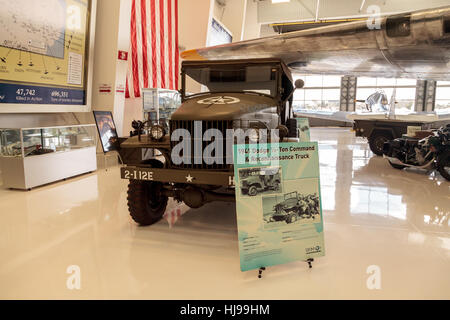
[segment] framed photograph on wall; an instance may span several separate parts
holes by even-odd
[[[12,113],[73,112],[83,112],[90,111],[91,99],[93,54],[96,8],[97,0],[18,0],[14,1],[0,0],[0,22],[2,29],[0,36],[0,113]]]
[[[93,111],[102,147],[104,153],[117,150],[118,137],[115,124],[113,118],[112,113],[108,111]]]

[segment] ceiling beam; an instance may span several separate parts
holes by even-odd
[[[317,22],[319,17],[319,12],[320,0],[317,0],[316,7],[315,21]]]
[[[365,4],[365,0],[362,0],[362,1],[359,11],[361,13],[363,8]]]

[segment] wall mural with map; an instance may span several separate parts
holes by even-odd
[[[0,96],[0,109],[2,104],[78,105],[85,105],[87,97],[86,93],[87,71],[87,54],[89,47],[89,22],[91,0],[0,0],[0,31]]]

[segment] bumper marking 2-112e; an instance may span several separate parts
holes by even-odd
[[[228,172],[205,170],[188,170],[190,171],[183,170],[159,168],[151,168],[127,166],[121,168],[121,178],[129,180],[156,181],[161,182],[210,185],[234,186],[234,176],[232,172]]]

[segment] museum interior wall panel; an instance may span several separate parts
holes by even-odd
[[[258,21],[258,3],[251,0],[247,0],[245,17],[242,36],[242,40],[246,40],[255,39],[260,37],[260,30],[261,26]]]
[[[96,25],[97,39],[94,61],[94,81],[95,93],[92,101],[93,109],[97,110],[114,111],[109,109],[114,105],[114,96],[107,94],[98,94],[98,88],[99,84],[112,84],[111,82],[115,80],[115,69],[114,65],[116,60],[117,44],[117,34],[120,5],[120,0],[113,0],[107,1],[103,0],[99,0],[98,5]]]
[[[179,45],[181,49],[186,50],[198,48],[205,46],[208,28],[208,21],[209,21],[212,2],[211,0],[198,0],[194,1],[190,0],[178,0],[179,30]]]
[[[115,106],[123,111],[123,101],[120,107],[120,100],[115,103],[113,95],[100,95],[98,92],[98,85],[105,82],[109,83],[113,86],[116,82],[116,70],[123,74],[123,80],[126,75],[126,70],[115,68],[117,61],[117,49],[120,44],[122,50],[128,51],[128,47],[123,47],[124,42],[128,43],[126,39],[118,42],[118,38],[122,33],[118,35],[119,23],[119,17],[126,20],[120,12],[120,8],[125,6],[132,0],[98,0],[97,4],[96,27],[96,46],[94,54],[94,63],[93,74],[94,80],[92,84],[93,88],[92,109],[101,109],[113,111],[113,107]],[[64,113],[39,113],[38,108],[36,113],[29,113],[25,114],[13,113],[5,113],[0,116],[0,127],[33,127],[60,126],[72,124],[86,124],[93,123],[93,116],[88,112]],[[124,30],[123,33],[129,36],[129,31]],[[123,26],[127,26],[125,22]]]
[[[93,110],[110,111],[113,113],[117,128],[118,133],[120,136],[124,132],[124,91],[119,89],[124,88],[127,72],[128,61],[122,61],[118,59],[118,51],[129,51],[131,0],[99,0],[98,5],[96,30],[97,40],[95,53],[94,76],[94,92],[92,104]],[[101,87],[106,87],[111,92],[101,92]]]
[[[198,0],[194,2],[190,0],[179,0],[179,7],[178,11],[179,19],[179,43],[180,51],[204,47],[206,44],[208,28],[214,2],[214,0]],[[197,84],[188,82],[187,91],[198,92],[200,88]]]

